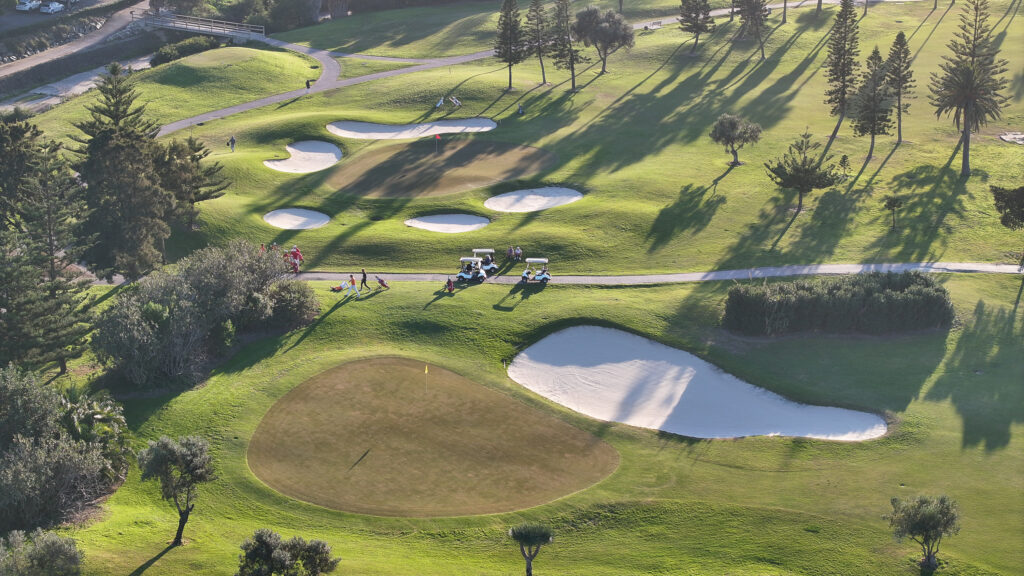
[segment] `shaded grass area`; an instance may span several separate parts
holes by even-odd
[[[549,285],[542,290],[515,291],[514,287],[484,284],[441,295],[433,284],[401,283],[368,299],[346,300],[317,284],[324,311],[313,325],[288,335],[251,344],[218,369],[204,386],[171,396],[127,401],[129,419],[140,441],[161,435],[199,434],[210,438],[221,478],[205,488],[186,533],[188,546],[165,551],[177,517],[152,484],[141,484],[134,472],[93,524],[73,531],[86,553],[88,574],[129,573],[145,565],[145,574],[220,574],[234,570],[238,544],[258,526],[329,541],[352,574],[507,574],[522,570],[521,559],[504,534],[509,526],[529,519],[553,523],[557,539],[538,559],[538,571],[570,575],[679,574],[847,574],[900,575],[914,573],[915,548],[895,543],[883,519],[890,497],[944,492],[960,501],[965,530],[943,543],[944,574],[1018,574],[1024,567],[1016,542],[1024,530],[1024,505],[1018,497],[1024,475],[1023,420],[1018,392],[1024,366],[1012,360],[1024,353],[1024,312],[1014,302],[1021,289],[1020,277],[945,276],[960,319],[956,329],[886,338],[805,336],[773,340],[736,338],[716,328],[729,283],[608,288]],[[282,397],[316,375],[350,360],[394,354],[442,367],[604,440],[620,452],[620,466],[611,476],[588,489],[538,508],[499,515],[432,519],[384,518],[336,512],[283,497],[253,476],[246,461],[246,448],[265,413]],[[888,436],[864,443],[837,443],[802,439],[752,438],[721,441],[695,440],[586,419],[524,390],[506,378],[501,362],[555,329],[582,323],[617,326],[696,353],[749,382],[800,401],[888,413],[894,427]],[[362,452],[355,445],[346,447],[357,459]]]
[[[435,143],[433,138],[404,144],[374,144],[327,174],[325,184],[343,194],[388,198],[419,197],[454,194],[512,179],[533,177],[557,163],[557,156],[545,150],[501,142],[491,142],[479,139],[456,139],[445,136]]]
[[[303,87],[305,79],[315,79],[319,77],[318,63],[312,58],[293,52],[261,47],[225,47],[200,53],[134,74],[139,95],[136,103],[145,104],[148,117],[159,124],[166,123],[245,102],[262,97]],[[90,92],[62,104],[37,118],[38,124],[50,138],[63,139],[70,135],[79,135],[73,124],[89,117],[85,107],[96,102],[99,94],[95,91]]]
[[[272,407],[254,434],[246,456],[255,476],[286,495],[335,509],[384,516],[446,516],[496,513],[540,505],[588,487],[610,474],[618,463],[618,454],[608,444],[561,421],[445,369],[414,360],[394,357],[351,362],[325,372],[291,391]]]

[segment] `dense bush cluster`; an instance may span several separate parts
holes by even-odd
[[[206,360],[230,346],[235,330],[251,330],[265,328],[291,328],[310,322],[319,312],[319,303],[308,284],[287,278],[288,269],[278,251],[263,252],[245,241],[236,241],[223,248],[208,248],[197,251],[174,266],[157,271],[125,289],[101,316],[93,342],[99,356],[121,370],[134,386],[150,388],[173,382],[192,383],[201,375]]]
[[[128,436],[121,407],[104,397],[91,397],[79,394],[63,395],[54,388],[43,386],[31,375],[12,366],[0,370],[0,532],[29,529],[61,521],[107,491],[123,477],[129,462]]]
[[[195,36],[181,41],[163,46],[158,50],[150,61],[151,66],[156,66],[205,51],[219,47],[220,43],[217,38],[210,36]]]
[[[247,538],[241,546],[242,553],[239,557],[239,568],[235,576],[317,576],[334,572],[341,558],[331,558],[331,547],[325,542],[318,540],[307,541],[301,537],[294,537],[286,541],[278,534],[268,529],[257,529],[252,538]]]
[[[786,282],[738,285],[729,290],[723,323],[727,329],[747,335],[777,335],[808,331],[839,332],[855,332],[878,334],[950,326],[954,313],[947,291],[930,277],[917,272],[904,273],[878,273]]]
[[[28,535],[21,531],[13,531],[4,539],[0,538],[0,576],[77,576],[80,572],[82,554],[77,548],[73,538],[60,536],[51,532],[37,530]]]

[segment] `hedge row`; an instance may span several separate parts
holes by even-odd
[[[929,276],[916,272],[902,273],[877,273],[775,283],[737,285],[729,290],[722,324],[727,329],[747,335],[770,336],[810,331],[880,334],[951,326],[954,313],[947,291]]]
[[[151,66],[156,66],[205,51],[219,47],[221,42],[218,39],[211,36],[194,36],[181,41],[163,46],[158,50],[150,61]]]

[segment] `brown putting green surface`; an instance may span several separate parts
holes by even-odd
[[[328,178],[327,184],[344,192],[370,197],[420,197],[450,194],[482,187],[513,179],[530,178],[555,165],[557,158],[553,153],[533,147],[474,139],[446,140],[443,135],[436,154],[434,141],[428,138],[397,145],[374,144],[336,167]]]
[[[270,487],[291,497],[337,510],[384,516],[435,517],[505,512],[539,505],[588,487],[609,475],[618,466],[617,450],[591,434],[450,371],[430,364],[428,374],[422,361],[389,357],[351,362],[322,373],[289,392],[270,409],[255,432],[246,454],[251,471]]]

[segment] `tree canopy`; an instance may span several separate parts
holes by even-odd
[[[715,142],[724,146],[726,151],[730,152],[733,157],[732,165],[737,166],[741,165],[738,156],[738,150],[742,148],[747,144],[754,144],[759,141],[762,129],[760,125],[748,121],[738,116],[727,114],[721,114],[713,125],[709,137]]]
[[[765,163],[768,175],[775,184],[784,189],[796,190],[799,196],[797,212],[801,212],[804,195],[814,190],[829,187],[840,181],[841,177],[836,170],[835,166],[828,163],[832,156],[821,159],[817,158],[816,150],[822,146],[819,142],[812,142],[810,133],[805,131],[788,149],[780,158]]]
[[[524,61],[530,54],[527,39],[522,30],[522,23],[518,5],[516,0],[503,0],[499,15],[495,45],[494,49],[496,57],[508,66],[508,89],[512,90],[512,67]]]
[[[872,158],[876,135],[889,134],[892,126],[891,114],[893,105],[892,89],[886,80],[886,66],[876,45],[867,60],[860,84],[852,99],[852,122],[855,136],[870,135],[870,144],[867,158]]]
[[[891,499],[892,513],[886,516],[889,521],[895,537],[900,540],[907,538],[920,545],[924,556],[920,564],[931,569],[938,567],[937,556],[943,537],[958,534],[960,529],[958,507],[956,502],[946,496],[931,497],[923,495],[913,499],[904,500],[897,498]]]
[[[691,49],[691,53],[696,51],[701,34],[708,33],[712,33],[715,29],[714,19],[710,15],[711,8],[708,0],[681,0],[679,21],[681,29],[685,32],[694,35],[694,43]]]
[[[183,437],[175,441],[163,435],[157,442],[150,441],[147,448],[139,452],[138,459],[143,481],[155,479],[160,483],[162,498],[173,503],[179,515],[178,529],[171,545],[178,546],[182,544],[183,531],[190,515],[194,508],[200,484],[213,481],[216,477],[209,451],[209,445],[205,439],[193,436]]]
[[[895,99],[895,106],[897,125],[897,143],[902,143],[902,118],[904,114],[909,114],[909,104],[907,100],[913,98],[913,90],[915,83],[911,66],[913,60],[905,34],[901,30],[897,35],[891,47],[885,64],[886,72],[886,81],[892,92]]]
[[[631,48],[635,43],[634,33],[631,25],[626,21],[622,15],[612,10],[602,13],[597,7],[591,6],[581,11],[577,12],[575,21],[572,28],[574,37],[588,47],[593,46],[602,64],[601,73],[605,73],[609,55],[621,48]]]
[[[825,103],[830,105],[830,114],[839,118],[829,140],[834,140],[845,117],[849,100],[855,89],[856,83],[856,75],[859,65],[858,20],[852,0],[842,0],[834,24],[828,37],[827,56],[824,64],[828,86],[825,95]]]
[[[532,576],[532,563],[539,553],[541,547],[549,543],[553,540],[553,532],[550,527],[542,524],[534,523],[527,523],[514,527],[509,530],[509,537],[519,544],[521,553],[526,563],[526,576]]]
[[[325,542],[318,540],[307,541],[300,537],[295,537],[285,542],[278,534],[266,528],[256,530],[253,536],[245,540],[241,546],[242,553],[239,557],[239,568],[235,576],[316,576],[333,572],[340,562],[341,558],[331,558],[331,547]]]

